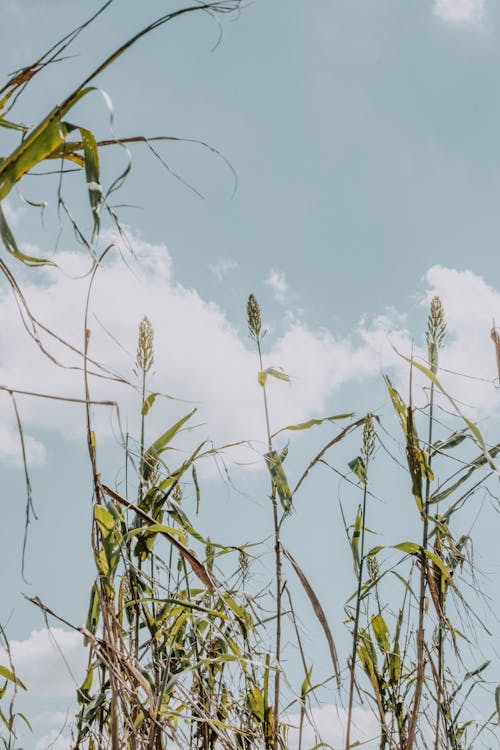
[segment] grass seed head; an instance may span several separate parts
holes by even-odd
[[[139,325],[138,343],[137,347],[136,362],[136,368],[139,373],[147,374],[150,370],[154,361],[154,333],[153,328],[147,316],[144,316]]]
[[[262,329],[262,322],[260,308],[258,303],[254,295],[250,294],[247,304],[247,313],[249,333],[250,337],[257,342],[260,341]]]
[[[428,360],[432,372],[436,374],[438,367],[438,352],[443,346],[446,329],[446,323],[444,313],[444,309],[441,300],[438,296],[434,296],[432,300],[427,323],[426,337],[428,352]]]
[[[172,492],[172,498],[177,504],[181,504],[183,496],[183,492],[181,487],[179,483],[177,483],[174,488]]]
[[[372,582],[379,578],[379,567],[377,559],[374,555],[368,555],[366,560],[367,562],[367,567],[368,573]]]
[[[446,324],[443,305],[441,300],[438,296],[434,296],[431,303],[427,324],[426,338],[428,346],[433,342],[439,350],[442,348],[446,331]]]
[[[371,414],[368,414],[366,418],[364,427],[363,436],[363,448],[362,450],[365,463],[366,465],[373,455],[375,447],[375,432],[373,422],[373,418]]]

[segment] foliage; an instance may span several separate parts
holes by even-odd
[[[439,357],[445,342],[445,313],[439,297],[432,301],[426,331],[426,363],[405,357],[412,379],[406,400],[386,375],[388,400],[395,412],[404,464],[395,456],[406,477],[408,513],[413,513],[421,529],[417,538],[366,548],[385,428],[378,414],[354,418],[354,412],[310,419],[272,431],[269,379],[289,383],[292,378],[279,368],[265,366],[265,329],[260,307],[254,295],[249,296],[246,312],[251,345],[256,349],[256,386],[261,391],[265,445],[262,458],[269,482],[269,528],[273,539],[274,562],[271,582],[264,592],[248,592],[247,583],[252,569],[250,546],[229,546],[211,539],[193,521],[189,499],[198,509],[201,495],[196,465],[216,452],[208,443],[195,444],[182,460],[169,458],[180,434],[193,423],[194,409],[169,426],[148,445],[145,428],[159,394],[148,389],[154,361],[154,331],[147,317],[139,325],[133,386],[139,394],[137,442],[124,440],[125,490],[109,486],[101,465],[91,411],[90,363],[105,377],[110,374],[89,356],[88,306],[83,350],[79,352],[86,396],[87,438],[93,484],[91,541],[96,569],[85,626],[73,626],[36,598],[31,599],[47,615],[77,629],[88,647],[87,671],[77,693],[79,708],[74,727],[74,750],[161,750],[174,744],[194,750],[304,747],[306,725],[315,733],[315,748],[325,746],[314,726],[314,700],[320,699],[322,685],[314,684],[286,571],[296,576],[326,639],[333,677],[342,697],[346,695],[345,750],[356,744],[353,714],[357,698],[366,702],[378,717],[377,741],[381,749],[413,750],[416,746],[464,750],[473,747],[479,734],[493,727],[498,703],[484,677],[489,663],[468,667],[460,647],[474,617],[463,592],[474,576],[471,536],[460,525],[460,512],[488,478],[499,473],[495,464],[500,445],[487,445],[476,424],[464,416],[439,379]],[[73,125],[68,118],[76,104],[96,91],[95,78],[145,35],[189,12],[223,13],[236,9],[240,2],[221,0],[172,10],[132,36],[84,78],[83,82],[31,129],[15,119],[15,104],[46,67],[61,59],[68,47],[111,1],[38,60],[17,72],[0,89],[0,127],[19,134],[19,144],[0,160],[0,233],[8,260],[36,267],[54,262],[23,253],[8,225],[1,203],[38,166],[59,163],[58,206],[91,256],[89,295],[102,258],[95,253],[104,218],[124,232],[108,197],[121,186],[128,170],[106,190],[101,175],[101,149],[130,142],[149,142],[144,136],[99,141],[87,124]],[[362,431],[361,446],[348,464],[337,469],[350,492],[360,499],[352,522],[342,508],[354,569],[354,593],[344,605],[351,639],[346,670],[324,608],[296,556],[283,545],[283,529],[296,511],[298,494],[306,494],[310,476],[328,455]],[[7,639],[3,648],[10,666],[0,666],[5,748],[14,748],[19,720],[28,721],[13,709],[17,690],[25,688],[12,667]],[[87,234],[78,225],[61,191],[66,162],[84,173],[92,226]],[[304,462],[304,468],[289,482],[288,446],[281,443],[284,434],[317,429],[328,434],[323,448]],[[285,637],[294,640],[304,676],[286,706],[283,693],[287,677],[282,651]],[[31,312],[12,269],[4,258],[0,268],[20,304],[28,332],[44,352],[38,331],[45,329]],[[472,692],[486,684],[492,714],[478,721],[466,708]],[[455,412],[450,433],[436,420],[438,398]],[[423,408],[416,408],[413,376],[424,377],[428,401]],[[25,454],[23,457],[27,477],[27,526],[31,518],[31,490]],[[447,463],[455,455],[459,466],[443,479]],[[392,485],[390,470],[384,467],[384,491]]]

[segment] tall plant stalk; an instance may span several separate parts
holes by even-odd
[[[282,573],[282,558],[280,532],[280,524],[277,497],[277,489],[275,481],[271,481],[271,497],[273,513],[274,544],[275,560],[275,584],[276,616],[275,651],[276,669],[274,679],[274,705],[272,731],[272,744],[273,750],[277,750],[279,739],[280,692],[280,681],[281,675],[280,670],[282,631],[282,594],[283,590]],[[254,296],[250,294],[247,305],[247,313],[249,333],[250,337],[256,344],[259,362],[259,382],[262,388],[268,452],[266,458],[272,475],[273,465],[275,461],[270,424],[266,384],[267,375],[264,371],[261,342],[265,333],[262,329],[262,322],[260,308]]]
[[[425,474],[425,492],[422,513],[423,520],[420,559],[420,581],[418,611],[417,646],[417,665],[413,709],[408,735],[407,750],[412,750],[415,740],[426,667],[425,636],[426,591],[428,576],[428,564],[427,551],[429,539],[429,508],[431,480],[432,447],[434,416],[435,385],[432,379],[430,387],[430,396],[428,418],[428,433],[425,463],[427,467]],[[443,344],[446,328],[443,306],[439,297],[435,296],[432,300],[427,326],[426,337],[429,367],[433,376],[437,375],[439,359],[438,353]],[[437,748],[439,733],[439,721],[437,721],[435,742]],[[440,700],[438,694],[437,704],[439,717]],[[408,411],[410,419],[413,419],[411,407]],[[442,651],[438,660],[442,663]],[[441,628],[441,619],[439,615],[439,628]]]
[[[375,435],[372,414],[367,414],[363,434],[362,456],[354,464],[354,470],[363,483],[363,496],[362,505],[357,517],[353,533],[353,550],[357,549],[358,541],[360,545],[359,561],[355,559],[357,578],[357,587],[350,667],[349,692],[346,733],[345,749],[349,750],[351,742],[351,733],[355,680],[356,657],[358,644],[361,604],[361,595],[363,580],[365,553],[366,512],[368,489],[368,465],[373,455],[375,444]],[[360,539],[356,538],[359,533]]]

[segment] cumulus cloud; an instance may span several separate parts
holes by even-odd
[[[345,732],[347,720],[347,713],[344,708],[331,704],[312,709],[313,725],[305,725],[302,741],[302,747],[316,747],[320,741],[333,748],[345,746]],[[353,743],[360,742],[367,750],[371,750],[377,747],[378,729],[378,722],[374,712],[361,707],[353,707],[351,738]],[[291,750],[296,750],[298,746],[298,730],[299,716],[289,716],[292,727],[289,733],[289,745]]]
[[[446,22],[457,24],[479,24],[484,18],[485,14],[486,0],[434,0],[434,11],[437,17]]]
[[[52,729],[37,741],[35,746],[35,750],[66,750],[70,747],[71,739],[70,735],[63,731],[56,729]]]
[[[175,396],[185,401],[158,398],[148,417],[148,432],[151,439],[196,405],[198,410],[191,423],[201,426],[189,442],[210,438],[218,445],[243,439],[264,441],[261,396],[256,380],[258,362],[248,340],[245,322],[238,328],[231,325],[222,309],[176,279],[167,247],[151,245],[133,236],[134,258],[123,246],[110,252],[98,272],[92,290],[88,326],[90,330],[89,355],[115,373],[136,383],[133,373],[138,323],[145,313],[154,325],[156,354],[151,390]],[[330,399],[343,385],[379,377],[381,368],[404,374],[407,367],[395,350],[407,355],[412,347],[406,319],[390,308],[381,315],[361,321],[350,336],[339,336],[327,328],[310,327],[299,317],[286,317],[283,332],[266,346],[264,367],[282,367],[291,377],[290,384],[269,379],[272,428],[326,414],[331,408]],[[449,369],[491,379],[495,378],[494,353],[489,334],[493,315],[500,321],[500,292],[473,273],[436,266],[428,271],[420,297],[425,306],[434,293],[442,295],[448,319],[448,345],[442,363]],[[33,313],[81,352],[84,338],[84,308],[89,278],[80,278],[89,266],[84,253],[59,252],[55,259],[66,272],[47,268],[29,274],[23,288]],[[22,389],[80,397],[84,394],[81,371],[60,368],[42,354],[23,328],[10,290],[0,288],[0,316],[11,323],[0,329],[0,383]],[[63,407],[56,402],[19,396],[19,407],[28,440],[34,431],[49,428],[69,437],[81,437],[84,426],[84,410],[78,405]],[[95,400],[119,399],[122,425],[137,433],[140,405],[139,390],[90,375],[91,395]],[[450,377],[456,395],[484,413],[497,401],[492,384]],[[0,441],[0,457],[13,458],[15,451],[15,420],[7,394],[0,398],[4,416]],[[42,344],[67,368],[82,367],[82,357],[41,332]],[[119,429],[110,407],[95,407],[93,411],[99,439],[106,439]],[[42,449],[31,440],[31,451],[42,456]],[[126,264],[118,251],[128,255]],[[415,355],[424,354],[416,345]]]
[[[115,372],[133,380],[137,324],[146,313],[154,326],[156,356],[151,389],[179,396],[189,403],[159,399],[150,413],[150,433],[152,437],[196,404],[199,410],[195,420],[204,424],[199,434],[221,443],[245,438],[263,440],[261,396],[256,383],[257,359],[249,344],[245,324],[238,330],[230,324],[221,309],[175,279],[170,254],[165,246],[152,246],[134,237],[133,244],[137,262],[130,258],[125,264],[117,251],[106,258],[96,277],[91,297],[89,355]],[[329,395],[347,380],[370,372],[372,356],[369,345],[356,348],[350,340],[342,340],[325,330],[314,330],[295,320],[266,352],[266,366],[282,367],[293,377],[292,385],[272,381],[272,419],[274,428],[319,413],[325,408]],[[35,343],[26,336],[10,292],[5,289],[0,294],[0,314],[12,324],[0,330],[0,382],[22,389],[73,396],[82,396],[82,374],[76,370],[59,368],[40,353]],[[74,278],[87,270],[88,260],[81,254],[61,251],[55,259],[73,278],[55,269],[38,270],[36,283],[30,274],[23,290],[34,314],[78,349],[82,349],[84,308],[89,278]],[[73,406],[64,409],[53,402],[28,397],[20,398],[20,411],[27,430],[50,427],[68,436],[81,436],[84,416],[81,408]],[[137,425],[140,403],[137,391],[91,376],[91,390],[93,399],[119,398],[123,424]],[[68,368],[81,366],[82,358],[42,333],[42,341],[50,353]],[[109,407],[95,407],[94,413],[101,438],[111,434]]]
[[[264,283],[270,287],[276,300],[281,303],[284,302],[289,287],[286,278],[285,273],[282,271],[271,270]]]
[[[30,694],[37,695],[42,695],[46,698],[65,697],[73,697],[76,687],[82,681],[87,659],[87,652],[83,646],[82,637],[79,633],[57,627],[50,630],[33,630],[27,638],[22,640],[11,640],[10,645],[12,660],[15,665],[16,673],[26,686]]]

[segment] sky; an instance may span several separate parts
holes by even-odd
[[[493,0],[346,1],[255,0],[218,25],[207,17],[193,16],[155,32],[121,59],[97,81],[107,97],[95,92],[74,113],[104,138],[110,134],[109,95],[113,108],[113,130],[120,135],[172,135],[188,141],[157,146],[173,175],[143,146],[132,147],[132,170],[116,200],[135,252],[133,257],[108,227],[99,241],[116,243],[92,291],[91,353],[113,371],[132,378],[137,322],[147,314],[154,325],[156,358],[151,388],[176,399],[160,398],[147,426],[151,437],[196,405],[196,435],[220,445],[246,438],[254,442],[225,456],[238,492],[220,481],[221,464],[207,463],[201,471],[208,501],[199,521],[228,543],[264,537],[266,505],[262,499],[264,434],[256,360],[247,335],[245,305],[249,292],[259,298],[268,331],[265,343],[265,366],[284,368],[292,383],[270,382],[271,419],[275,427],[338,413],[375,411],[390,422],[391,414],[381,375],[387,371],[405,393],[408,367],[398,354],[424,356],[424,326],[430,298],[439,293],[446,311],[448,330],[443,367],[474,379],[443,373],[443,380],[463,409],[493,442],[499,425],[496,363],[490,332],[493,318],[500,322],[500,158],[500,97],[496,80],[500,64],[500,8]],[[86,591],[94,572],[86,532],[90,523],[90,479],[82,436],[84,416],[80,407],[19,396],[38,518],[30,527],[25,584],[19,575],[24,523],[24,489],[15,416],[7,394],[1,399],[0,460],[6,502],[1,542],[9,567],[0,614],[12,641],[17,667],[31,690],[27,701],[36,729],[25,750],[67,747],[66,716],[71,716],[74,684],[37,612],[20,594],[37,595],[76,622],[86,618]],[[79,347],[82,337],[88,259],[67,230],[60,234],[54,204],[56,182],[32,177],[4,205],[9,222],[26,249],[57,261],[58,269],[17,270],[27,298],[39,317]],[[304,563],[334,623],[341,622],[352,582],[330,572],[350,565],[338,509],[338,495],[355,507],[356,502],[325,469],[316,476],[289,526],[287,541]],[[19,102],[19,117],[34,125],[106,51],[163,11],[163,3],[116,0],[96,26],[76,41],[73,57],[44,73],[44,85]],[[72,0],[0,0],[1,78],[35,58],[97,6]],[[26,336],[12,297],[1,285],[0,383],[22,389],[82,397],[81,374],[49,363]],[[94,410],[99,449],[110,482],[122,482],[119,430],[137,430],[138,394],[131,389],[96,380],[91,387],[95,400],[119,400],[119,414],[107,405]],[[498,601],[497,515],[486,499],[463,520],[480,538],[479,555],[488,594]],[[402,489],[398,480],[374,511],[387,544],[414,530],[407,509],[390,505]],[[77,674],[85,661],[76,635],[58,626],[53,633]],[[319,432],[292,440],[294,472],[327,438]],[[89,226],[83,182],[68,178],[67,189],[76,216]],[[102,165],[109,184],[126,164],[126,153],[115,151],[106,156]],[[317,720],[329,733],[339,710],[332,702],[317,710]],[[51,352],[70,367],[78,361],[48,339]],[[22,199],[49,202],[43,221]],[[344,467],[359,447],[353,442],[335,459]],[[370,715],[359,716],[360,733],[370,734]],[[311,653],[322,657],[311,623]],[[185,450],[194,436],[188,432],[178,446]],[[12,144],[5,130],[0,153]]]

